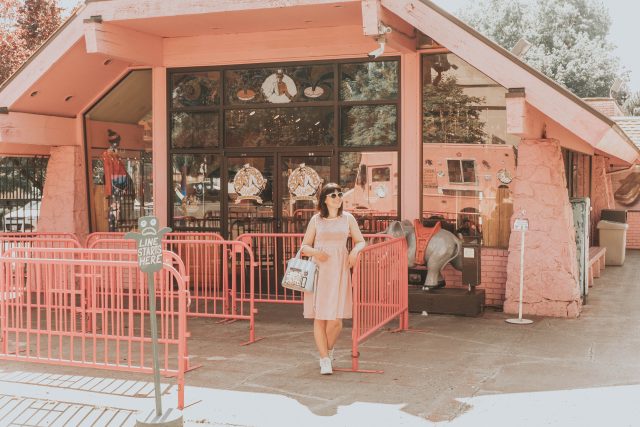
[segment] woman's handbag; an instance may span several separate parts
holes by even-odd
[[[314,291],[317,279],[318,267],[313,261],[300,258],[302,249],[300,249],[294,258],[289,259],[287,262],[287,267],[282,282],[282,286],[285,288],[297,291],[308,292],[312,292]]]

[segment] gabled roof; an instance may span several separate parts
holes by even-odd
[[[327,20],[327,16],[349,16],[349,25],[353,25],[352,19],[361,20],[361,0],[289,0],[285,2],[270,0],[220,0],[205,2],[150,0],[87,0],[86,4],[76,12],[58,32],[9,80],[0,87],[0,107],[7,107],[12,111],[73,117],[80,113],[133,65],[150,65],[126,61],[113,60],[106,67],[105,56],[88,52],[91,39],[85,37],[86,20],[99,14],[101,21],[130,35],[136,34],[148,39],[154,39],[162,47],[164,37],[172,37],[167,31],[173,24],[185,26],[192,21],[203,26],[210,18],[223,23],[227,18],[233,22],[258,13],[260,17],[269,16],[266,31],[274,31],[318,25],[329,27],[340,25],[344,18]],[[504,49],[428,0],[378,0],[382,7],[435,40],[507,89],[524,88],[527,103],[557,126],[595,150],[630,163],[639,158],[640,150],[614,121],[592,108],[569,91],[526,64]],[[31,99],[30,94],[38,92],[39,79],[46,77],[60,84],[46,85],[51,98],[40,97]],[[302,17],[309,13],[318,18],[326,14],[323,24]],[[78,70],[71,65],[80,61],[82,69]],[[216,28],[209,28],[211,34],[216,34]],[[273,27],[276,22],[282,23],[280,27]],[[335,15],[336,10],[342,11],[342,15]]]
[[[611,117],[625,133],[634,143],[640,149],[640,116],[619,116],[617,117]]]

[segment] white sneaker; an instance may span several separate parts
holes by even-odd
[[[329,375],[333,373],[331,360],[328,356],[324,358],[320,358],[319,362],[320,364],[320,371],[321,375]]]
[[[335,361],[335,348],[328,350],[328,354],[329,360],[330,358],[332,362]]]

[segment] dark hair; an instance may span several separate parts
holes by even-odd
[[[329,214],[328,208],[326,202],[326,197],[331,194],[335,192],[340,192],[341,190],[340,185],[333,183],[328,183],[321,189],[319,197],[318,209],[322,218],[328,218]],[[338,211],[338,216],[341,216],[343,211],[343,205],[342,203]]]

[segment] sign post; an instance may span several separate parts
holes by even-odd
[[[523,294],[524,280],[524,258],[525,238],[526,232],[529,227],[529,222],[527,218],[524,219],[525,211],[522,211],[519,216],[521,216],[514,221],[514,231],[521,231],[520,263],[520,272],[519,297],[518,318],[506,319],[506,322],[513,324],[530,324],[534,322],[529,319],[523,319],[522,316]]]
[[[123,237],[136,241],[138,262],[141,272],[146,273],[148,288],[152,349],[155,399],[155,411],[143,415],[143,419],[138,419],[137,426],[182,426],[182,415],[176,412],[172,413],[171,408],[163,415],[161,398],[160,381],[160,373],[158,353],[158,330],[156,312],[156,296],[154,278],[154,273],[162,270],[163,266],[162,239],[165,234],[172,230],[166,226],[158,231],[158,218],[151,216],[145,216],[138,219],[139,232],[129,232]]]

